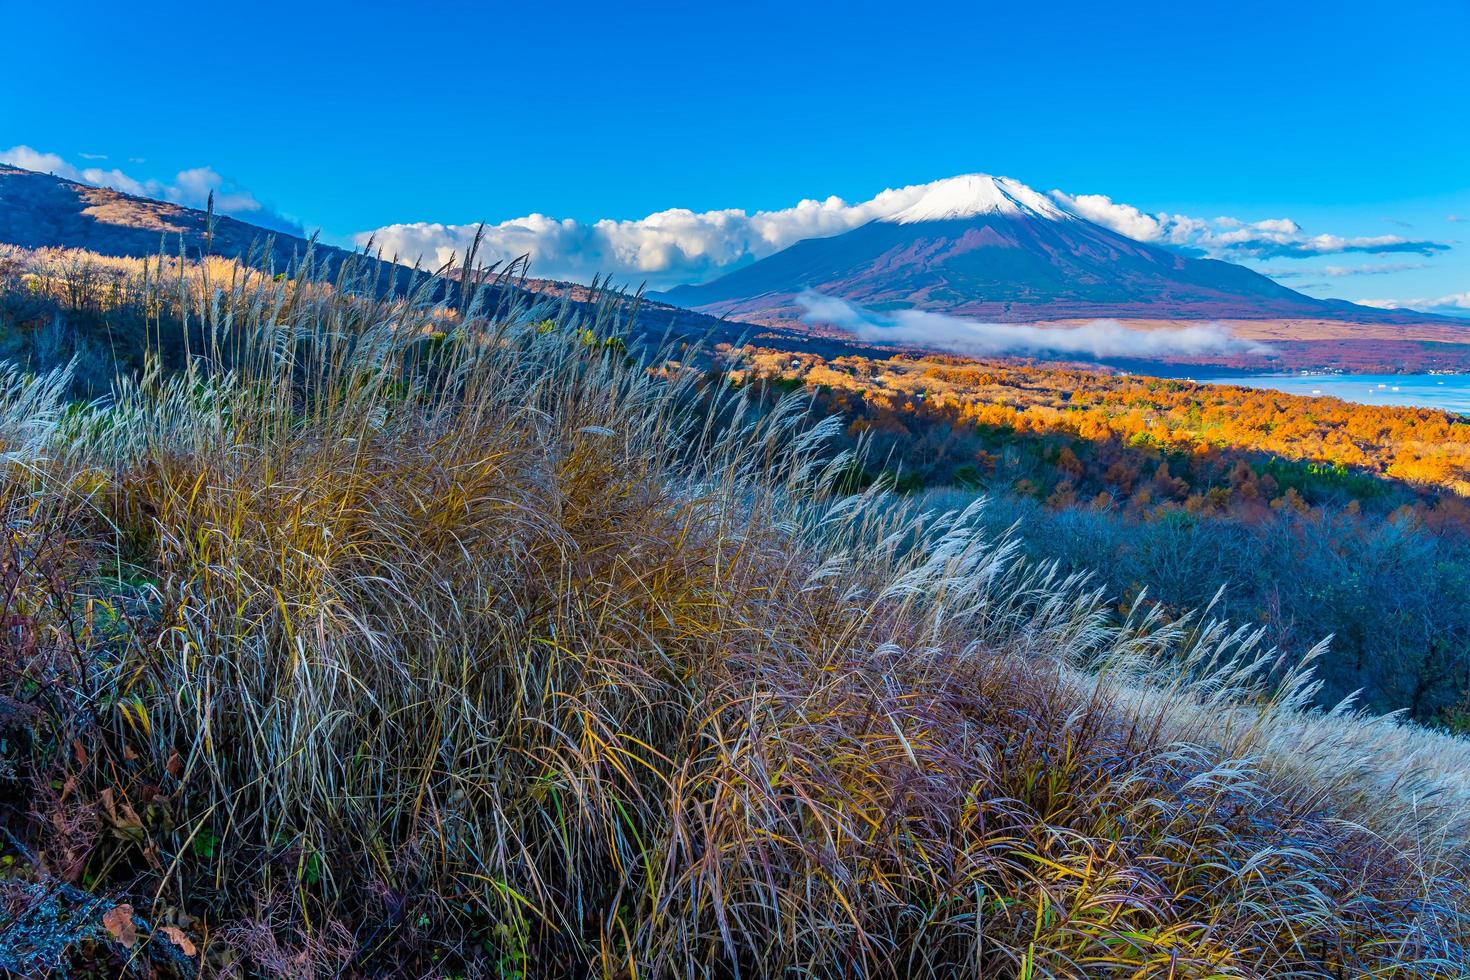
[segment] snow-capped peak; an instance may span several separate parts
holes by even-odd
[[[967,218],[989,214],[1036,217],[1051,220],[1066,220],[1074,217],[1046,196],[1013,179],[982,174],[968,174],[936,181],[928,185],[918,200],[907,207],[879,220],[902,224]]]

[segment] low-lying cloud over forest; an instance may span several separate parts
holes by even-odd
[[[972,356],[1063,354],[1099,358],[1141,358],[1222,353],[1270,354],[1271,347],[1236,337],[1225,327],[1216,323],[1149,330],[1132,329],[1114,320],[1096,320],[1078,327],[1043,327],[1027,324],[983,322],[945,314],[913,310],[878,312],[809,290],[798,296],[805,322],[839,327],[866,341],[899,345],[910,344]]]

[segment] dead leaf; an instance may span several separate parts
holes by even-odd
[[[126,948],[132,948],[137,939],[137,934],[133,919],[133,907],[128,904],[119,904],[108,911],[102,918],[102,923],[115,940]]]
[[[196,954],[196,947],[188,937],[176,926],[163,926],[158,931],[160,932],[183,952],[185,956],[192,957]]]

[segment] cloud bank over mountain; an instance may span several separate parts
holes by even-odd
[[[637,219],[605,219],[589,223],[535,213],[485,226],[481,249],[486,261],[506,262],[524,255],[530,258],[532,275],[583,281],[598,273],[610,273],[620,282],[661,288],[706,280],[779,251],[803,239],[835,235],[911,207],[940,181],[885,190],[868,200],[851,204],[839,197],[802,200],[790,208],[751,212],[736,208],[699,212],[676,207]],[[1309,235],[1289,217],[1246,222],[1232,217],[1202,218],[1179,214],[1150,213],[1102,195],[1052,191],[1049,197],[1068,210],[1136,240],[1178,248],[1190,254],[1226,259],[1307,258],[1348,253],[1433,255],[1449,248],[1446,243],[1391,235]],[[370,240],[386,254],[437,266],[461,256],[476,236],[477,225],[415,222],[390,225],[354,236],[359,246]]]
[[[303,234],[300,223],[263,204],[249,191],[228,180],[210,167],[198,167],[180,171],[169,181],[136,178],[117,168],[74,165],[58,154],[39,151],[23,144],[0,151],[0,163],[58,176],[69,180],[203,210],[213,192],[216,212],[264,227],[297,235]],[[87,161],[106,160],[101,154],[78,154]]]
[[[884,191],[868,201],[850,204],[835,195],[822,200],[806,199],[789,208],[749,213],[739,208],[697,212],[681,208],[667,209],[637,220],[604,219],[589,224],[536,213],[486,226],[480,250],[487,260],[503,262],[529,255],[534,275],[583,281],[598,273],[613,273],[620,281],[647,282],[657,288],[709,277],[781,250],[802,239],[835,235],[911,206],[922,196],[928,184]],[[360,246],[370,239],[385,252],[409,261],[422,258],[426,265],[441,265],[462,254],[475,238],[478,226],[419,222],[392,225],[355,236]]]
[[[839,327],[866,341],[899,345],[908,344],[973,356],[1057,354],[1101,358],[1149,358],[1224,353],[1270,354],[1271,347],[1235,337],[1227,328],[1215,323],[1185,327],[1142,330],[1126,327],[1114,320],[1096,320],[1078,327],[1040,327],[1028,324],[986,322],[939,313],[911,310],[879,312],[809,290],[797,297],[805,322]]]

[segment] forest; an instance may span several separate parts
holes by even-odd
[[[1434,501],[1457,513],[1456,501],[1470,490],[1470,419],[1431,409],[1359,405],[1332,398],[1311,398],[1249,388],[1148,377],[1090,367],[1062,367],[1016,361],[984,363],[944,356],[822,359],[813,355],[742,350],[734,373],[740,381],[762,379],[786,390],[800,387],[811,391],[818,409],[843,416],[849,438],[865,437],[881,459],[901,450],[904,475],[911,486],[953,483],[1007,487],[1064,505],[1102,494],[1136,509],[1175,502],[1195,511],[1234,511],[1358,500],[1362,505]]]

